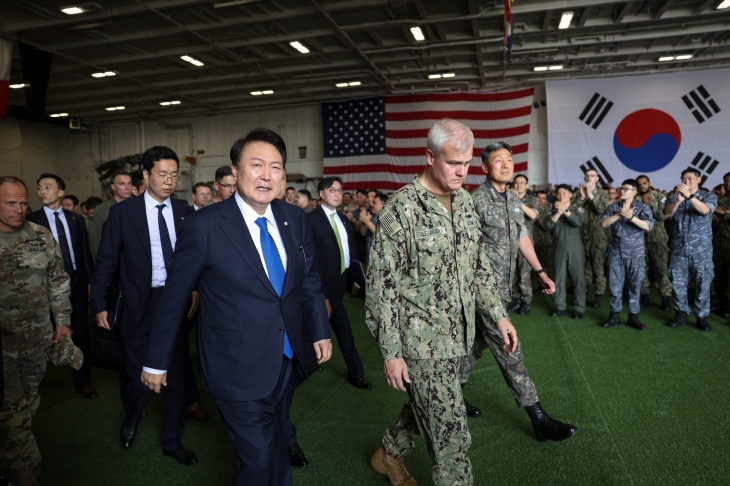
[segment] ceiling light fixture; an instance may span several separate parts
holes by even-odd
[[[725,0],[719,5],[718,5],[717,9],[725,9],[730,7],[730,0]]]
[[[575,14],[571,11],[566,11],[568,12],[563,12],[558,28],[561,29],[565,29],[569,28],[571,22],[574,15]]]
[[[51,114],[50,117],[55,118],[61,117],[65,117],[68,116],[68,113],[60,113],[56,114]]]
[[[442,75],[440,74],[431,74],[427,76],[429,77],[427,78],[432,79],[438,79],[442,78]]]
[[[415,40],[420,42],[425,40],[425,37],[420,27],[411,27],[410,30]]]
[[[691,54],[688,54],[684,55],[679,55],[675,56],[675,60],[687,60],[692,58],[694,56]]]
[[[360,86],[362,83],[359,81],[354,81],[352,82],[348,82],[336,83],[336,85],[335,86],[339,88]]]
[[[335,86],[339,88],[348,87],[348,83],[344,82],[346,83],[337,83]]]
[[[446,78],[451,78],[455,77],[455,73],[445,73],[441,75],[443,76],[441,77]]]
[[[562,65],[556,65],[554,66],[550,66],[549,69],[551,71],[555,71],[564,69]]]
[[[549,70],[547,66],[541,66],[539,67],[535,67],[532,69],[536,72],[541,72]]]
[[[311,51],[303,45],[298,41],[292,41],[291,43],[290,41],[290,46],[294,48],[298,51],[303,54],[307,54]]]
[[[674,60],[674,56],[663,56],[659,58],[658,61],[663,62],[670,61]]]
[[[65,7],[61,8],[62,12],[68,15],[74,15],[79,14],[85,12],[85,10],[79,7],[73,6],[69,6],[71,7]]]
[[[21,84],[15,84],[9,85],[9,88],[14,89],[18,89],[23,88],[27,85],[23,83],[19,83]]]
[[[118,106],[114,107],[108,107],[104,109],[107,111],[111,111],[124,110],[125,108],[125,106]]]
[[[186,55],[182,56],[179,58],[194,65],[199,67],[204,65],[204,63],[198,60]]]
[[[265,90],[261,92],[265,95],[269,95],[274,93],[274,91],[272,90]]]
[[[181,102],[176,100],[174,101],[165,101],[158,103],[162,106],[178,105],[182,103]]]
[[[110,77],[115,76],[118,74],[116,72],[112,71],[108,71],[104,72],[99,72],[91,74],[92,77],[97,78]]]

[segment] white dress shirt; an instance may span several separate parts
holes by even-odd
[[[195,211],[199,210],[200,208],[201,207],[197,207],[194,203],[193,206],[193,207]]]
[[[268,272],[261,246],[260,237],[260,227],[255,223],[258,218],[263,217],[267,219],[267,228],[275,243],[283,264],[285,271],[287,267],[287,257],[286,250],[274,217],[270,203],[267,207],[263,216],[258,213],[241,199],[240,195],[236,191],[235,195],[236,201],[243,216],[246,225],[249,231],[260,258],[268,278]]]
[[[324,211],[328,221],[332,225],[332,219],[331,215],[334,214],[335,215],[334,219],[337,225],[342,246],[342,250],[344,254],[344,259],[345,269],[349,268],[350,264],[350,260],[349,245],[348,235],[345,227],[336,210],[331,210],[323,205],[321,205],[322,210]]]
[[[150,237],[150,242],[152,262],[152,280],[151,285],[153,288],[165,286],[167,274],[161,244],[158,217],[159,211],[157,207],[159,204],[165,204],[162,213],[167,226],[173,251],[174,250],[176,241],[176,235],[173,212],[171,206],[171,202],[169,197],[162,203],[156,201],[145,191],[144,196],[147,220]]]
[[[62,207],[55,211],[45,206],[43,208],[49,221],[49,225],[53,236],[58,243],[59,239],[57,232],[55,212],[58,212],[61,221],[66,235],[67,241],[74,270],[77,269],[72,241],[69,226]]]

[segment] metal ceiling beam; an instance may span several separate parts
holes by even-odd
[[[717,1],[718,0],[706,0],[705,2],[700,5],[698,9],[693,13],[696,15],[698,15],[705,11],[708,7]]]
[[[633,8],[634,1],[628,1],[623,7],[615,20],[615,23],[621,23],[626,16],[627,16],[629,11]]]
[[[589,18],[592,12],[593,8],[592,6],[587,6],[583,11],[583,12],[580,16],[579,22],[578,23],[578,27],[584,27],[584,26],[586,22]]]
[[[672,5],[675,1],[676,0],[665,0],[664,4],[662,5],[652,18],[656,20],[656,19],[660,19]]]

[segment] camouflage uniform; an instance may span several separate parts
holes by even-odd
[[[407,388],[410,401],[402,410],[397,422],[384,433],[383,445],[387,454],[401,457],[414,450],[413,436],[419,431],[424,438],[432,458],[434,485],[472,484],[471,465],[466,455],[471,442],[462,395],[457,376],[459,358],[467,353],[474,341],[475,329],[474,316],[478,310],[489,315],[491,324],[506,316],[485,251],[479,240],[478,218],[468,192],[462,189],[451,194],[452,210],[451,214],[423,186],[417,178],[394,194],[380,214],[380,220],[373,239],[371,264],[367,272],[366,323],[376,340],[384,360],[403,358],[408,366],[411,383]]]
[[[595,284],[595,294],[604,295],[606,288],[606,280],[604,270],[604,260],[602,255],[608,243],[608,239],[605,230],[600,224],[601,217],[608,206],[608,196],[605,190],[597,188],[593,192],[594,196],[592,200],[587,197],[583,200],[579,196],[573,201],[576,206],[585,210],[585,221],[583,225],[582,236],[585,254],[585,271],[586,289],[593,283]]]
[[[507,305],[511,299],[510,283],[516,272],[516,263],[519,252],[519,240],[528,234],[525,224],[525,215],[521,208],[522,203],[514,191],[506,190],[507,200],[502,196],[489,181],[489,179],[471,193],[481,228],[481,243],[493,270],[503,306]],[[470,353],[462,358],[459,374],[459,380],[462,385],[468,381],[469,373],[473,370],[485,349],[489,347],[519,407],[528,407],[538,402],[538,397],[533,383],[525,366],[520,343],[511,355],[505,352],[500,345],[494,342],[495,337],[488,328],[494,323],[484,322],[484,315],[477,319],[476,339]]]
[[[713,257],[716,274],[715,285],[715,289],[717,296],[719,302],[730,306],[730,197],[727,195],[718,201],[718,207],[724,208],[726,212],[724,215],[719,215],[720,220],[714,229],[713,243]]]
[[[533,294],[531,275],[533,270],[529,263],[525,260],[521,253],[518,253],[516,264],[516,271],[512,280],[512,293],[515,298],[519,298],[522,302],[531,303]],[[527,194],[521,200],[522,204],[538,212],[538,203],[536,198],[531,195]],[[529,236],[534,246],[534,227],[535,223],[529,217],[524,217],[524,224]]]
[[[109,215],[109,209],[117,202],[113,196],[112,198],[98,205],[94,210],[94,217],[91,221],[88,227],[88,234],[90,251],[93,260],[95,263],[97,253],[101,240],[103,227]]]
[[[645,275],[645,249],[644,236],[647,232],[638,227],[628,219],[621,216],[610,227],[612,231],[612,238],[608,246],[608,255],[607,259],[609,275],[609,284],[611,293],[610,304],[610,311],[618,313],[622,311],[622,301],[624,284],[627,280],[629,298],[628,303],[629,314],[638,314],[640,309],[640,287]],[[655,226],[651,207],[635,199],[631,204],[634,213],[634,217],[647,222],[650,230]],[[611,204],[607,209],[601,219],[607,218],[620,213],[623,207],[623,201]]]
[[[533,234],[533,238],[536,254],[542,266],[547,269],[549,267],[553,257],[553,239],[550,231],[545,227],[544,220],[545,216],[551,212],[551,205],[547,204],[545,206],[539,209],[538,218],[534,223]]]
[[[546,228],[552,231],[555,245],[555,285],[554,302],[557,310],[566,310],[566,281],[569,274],[574,288],[574,311],[583,313],[585,309],[586,295],[586,289],[584,252],[581,237],[581,229],[584,225],[585,215],[585,209],[572,204],[564,212],[570,212],[570,218],[562,214],[555,223],[551,218],[557,212],[557,208],[553,208],[551,214],[546,215],[543,221]]]
[[[58,325],[70,326],[70,280],[64,269],[61,251],[50,231],[38,225],[26,221],[13,246],[9,246],[0,238],[0,331],[2,335],[4,382],[4,396],[0,413],[0,436],[2,440],[2,462],[0,468],[12,471],[24,466],[37,465],[42,459],[31,429],[32,418],[40,406],[39,385],[45,373],[48,349],[52,346],[54,334],[51,322],[51,313]]]
[[[647,259],[647,268],[646,275],[642,282],[641,289],[641,294],[650,294],[650,280],[650,274],[655,285],[659,290],[662,297],[668,297],[672,295],[672,287],[667,274],[669,257],[668,238],[665,227],[663,223],[668,217],[664,214],[664,210],[666,199],[662,193],[655,191],[651,191],[651,203],[650,205],[654,221],[661,224],[655,224],[650,232],[645,235],[645,240]],[[636,195],[636,201],[644,202],[641,195]]]
[[[717,196],[709,191],[700,188],[695,194],[696,198],[706,204],[710,209],[710,213],[703,215],[693,209],[690,200],[685,199],[678,207],[673,217],[673,228],[670,249],[669,277],[673,287],[675,310],[689,314],[691,310],[687,297],[687,291],[690,279],[694,282],[696,315],[700,317],[708,317],[710,310],[710,285],[714,276],[714,269],[712,255],[712,214],[717,206]],[[673,194],[666,204],[671,204],[678,200],[678,194]]]

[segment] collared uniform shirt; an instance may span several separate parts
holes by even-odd
[[[334,219],[336,223],[340,237],[342,246],[342,250],[344,254],[344,259],[345,269],[349,268],[350,264],[349,241],[348,235],[345,227],[341,220],[337,211],[330,210],[322,204],[322,208],[325,214],[330,225],[332,220],[331,215],[333,214],[335,215]]]
[[[55,213],[57,212],[62,223],[66,237],[74,270],[77,269],[76,261],[68,223],[62,208],[54,211],[49,208],[44,206],[43,208],[48,219],[50,228],[53,236],[58,243],[59,239],[56,224]]]
[[[169,196],[163,203],[154,200],[146,190],[144,196],[147,220],[150,237],[150,241],[152,262],[152,288],[164,287],[167,275],[161,244],[158,217],[159,211],[157,207],[160,204],[166,204],[162,211],[168,230],[173,251],[174,251],[176,242],[176,232],[173,213]]]
[[[612,237],[608,245],[609,251],[614,254],[618,254],[622,258],[636,259],[645,257],[645,248],[644,235],[650,232],[654,225],[655,221],[650,207],[642,202],[633,200],[630,207],[634,209],[634,217],[647,222],[649,226],[649,232],[645,231],[637,226],[632,222],[622,216],[610,226]],[[623,200],[610,205],[604,213],[601,220],[620,213],[623,207]]]
[[[275,243],[283,264],[285,271],[287,267],[287,257],[286,250],[270,205],[268,205],[263,216],[260,215],[241,199],[237,191],[234,196],[243,216],[246,225],[249,231],[260,258],[260,259],[268,278],[268,271],[261,246],[260,237],[260,227],[255,223],[258,218],[263,217],[267,219],[267,228]]]
[[[703,189],[698,189],[694,196],[711,208],[709,214],[703,215],[696,211],[692,205],[690,200],[686,199],[679,205],[673,217],[673,230],[670,242],[670,250],[671,254],[704,258],[712,260],[712,214],[717,207],[718,202],[715,194]],[[672,204],[678,200],[678,194],[674,193],[666,204]]]

